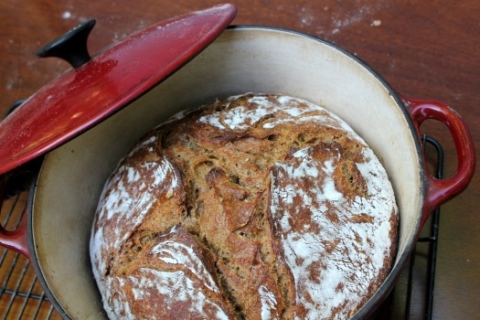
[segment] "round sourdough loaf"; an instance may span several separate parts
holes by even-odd
[[[108,316],[113,319],[343,319],[351,317],[373,294],[387,275],[395,255],[398,218],[393,190],[384,169],[370,148],[347,124],[325,109],[303,100],[282,95],[264,94],[246,94],[228,98],[176,116],[149,132],[120,163],[106,184],[96,212],[90,246],[93,270]]]

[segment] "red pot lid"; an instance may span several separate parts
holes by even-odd
[[[59,56],[67,60],[75,67],[42,88],[27,100],[0,123],[0,174],[5,173],[59,146],[107,118],[113,113],[124,107],[173,73],[199,53],[220,35],[237,14],[234,5],[224,4],[202,11],[194,12],[159,23],[131,36],[100,53],[91,60],[86,51],[86,39],[95,22],[91,21],[67,33],[64,37],[73,38],[69,40],[61,39],[53,42],[40,52],[39,56]],[[79,52],[71,54],[71,50]]]

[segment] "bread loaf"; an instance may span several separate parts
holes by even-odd
[[[215,101],[209,105],[177,115],[147,133],[121,162],[107,182],[100,200],[93,225],[90,249],[93,270],[107,315],[113,319],[342,319],[351,317],[375,292],[389,272],[396,250],[398,217],[393,190],[384,169],[370,148],[347,124],[328,111],[307,101],[282,95],[264,94],[246,94]]]

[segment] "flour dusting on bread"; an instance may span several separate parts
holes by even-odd
[[[325,109],[302,99],[272,94],[241,94],[178,114],[147,133],[120,163],[106,184],[97,209],[90,244],[93,270],[108,316],[113,319],[321,319],[349,318],[354,315],[378,289],[390,270],[396,250],[398,217],[393,190],[383,167],[371,149],[344,121]]]

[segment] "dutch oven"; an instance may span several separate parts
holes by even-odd
[[[175,113],[210,102],[217,98],[248,92],[279,93],[305,99],[327,108],[347,122],[372,148],[385,167],[393,185],[400,212],[400,220],[397,255],[390,274],[376,293],[354,317],[361,318],[368,316],[390,291],[412,250],[422,226],[433,210],[465,189],[473,175],[475,163],[474,143],[464,122],[454,110],[441,102],[413,100],[400,96],[375,72],[355,56],[326,41],[293,31],[275,28],[251,26],[228,26],[236,14],[236,8],[227,4],[164,21],[131,36],[91,58],[86,50],[86,41],[95,21],[88,21],[42,49],[38,55],[62,57],[70,62],[73,68],[41,89],[12,112],[0,125],[0,170],[2,185],[22,167],[41,158],[41,168],[32,187],[26,216],[18,231],[1,231],[0,244],[21,253],[29,258],[47,295],[62,317],[74,319],[93,319],[105,317],[91,269],[88,246],[94,212],[105,181],[118,162],[144,133]],[[426,119],[435,119],[447,126],[453,138],[458,158],[458,169],[450,179],[436,179],[428,172],[418,127]]]

